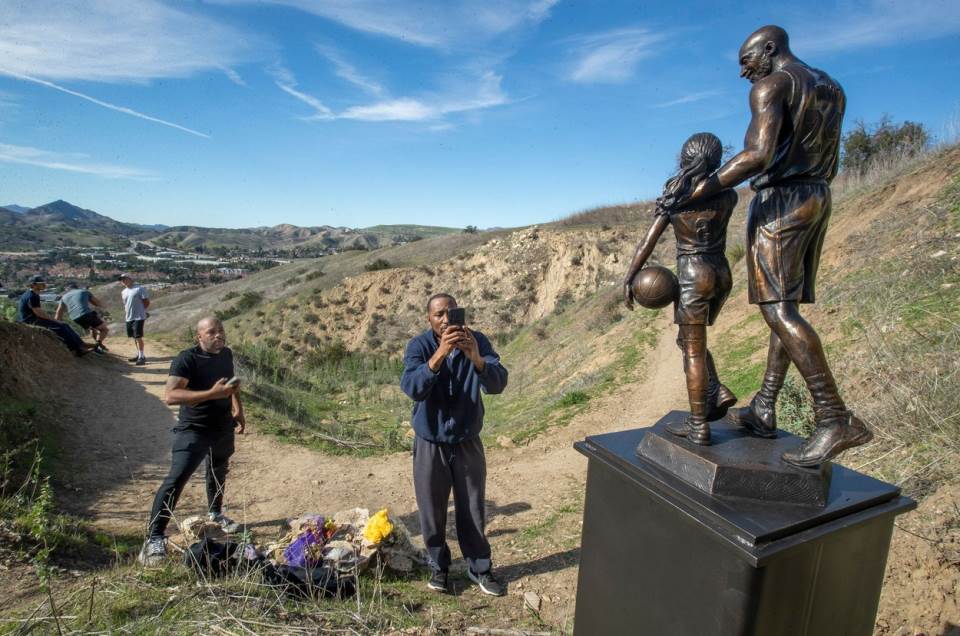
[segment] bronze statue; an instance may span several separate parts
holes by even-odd
[[[721,418],[738,399],[719,380],[712,356],[707,346],[706,327],[713,324],[731,289],[731,273],[725,254],[727,224],[738,197],[733,189],[725,189],[695,203],[669,209],[658,205],[653,223],[645,237],[638,246],[625,278],[623,289],[626,306],[632,310],[634,300],[640,300],[633,290],[634,279],[646,262],[667,225],[672,225],[676,236],[679,294],[675,301],[674,321],[679,326],[678,345],[682,351],[691,413],[685,422],[667,426],[670,432],[687,438],[694,443],[705,445],[710,443],[709,421]],[[676,200],[688,194],[719,167],[722,155],[722,144],[714,134],[698,133],[688,139],[681,150],[679,173],[665,183],[663,200]]]
[[[707,179],[701,180],[691,192],[664,196],[658,203],[666,210],[678,210],[710,198],[748,179],[756,194],[750,205],[747,228],[747,259],[749,302],[758,305],[771,331],[766,369],[761,388],[748,407],[735,411],[732,418],[752,434],[762,437],[776,436],[776,401],[790,363],[794,363],[807,384],[814,402],[816,430],[797,450],[783,453],[782,460],[797,466],[812,466],[825,462],[847,449],[870,442],[872,435],[863,422],[847,410],[831,373],[817,332],[800,316],[799,303],[814,303],[814,283],[831,209],[830,183],[837,173],[845,95],[839,84],[824,72],[808,66],[791,53],[787,33],[778,26],[764,26],[749,36],[739,51],[740,75],[754,84],[749,95],[752,115],[743,150]]]

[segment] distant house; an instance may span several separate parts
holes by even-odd
[[[220,267],[215,270],[223,276],[229,278],[241,278],[247,276],[248,270],[241,268]]]

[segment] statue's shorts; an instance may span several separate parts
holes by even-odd
[[[758,191],[750,205],[747,224],[747,246],[748,300],[754,304],[783,301],[814,302],[815,280],[822,247],[831,211],[831,198],[829,186],[822,182],[794,182],[767,187]]]
[[[675,307],[674,324],[697,325],[712,325],[732,288],[732,280],[728,261],[723,253],[709,254],[679,255],[677,259],[677,271],[679,286],[679,299]]]

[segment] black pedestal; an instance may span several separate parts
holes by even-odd
[[[589,437],[575,445],[589,460],[574,634],[580,636],[629,634],[714,635],[871,635],[895,516],[915,507],[915,501],[899,495],[898,488],[835,464],[825,506],[786,504],[709,495],[634,452],[650,428]]]

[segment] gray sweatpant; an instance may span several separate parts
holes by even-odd
[[[460,549],[471,570],[479,574],[491,569],[491,550],[485,535],[485,496],[486,464],[483,446],[479,437],[456,444],[435,443],[415,437],[413,451],[413,470],[415,491],[422,534],[432,569],[448,570],[452,558],[445,537],[448,503],[452,488],[454,499],[456,532]]]

